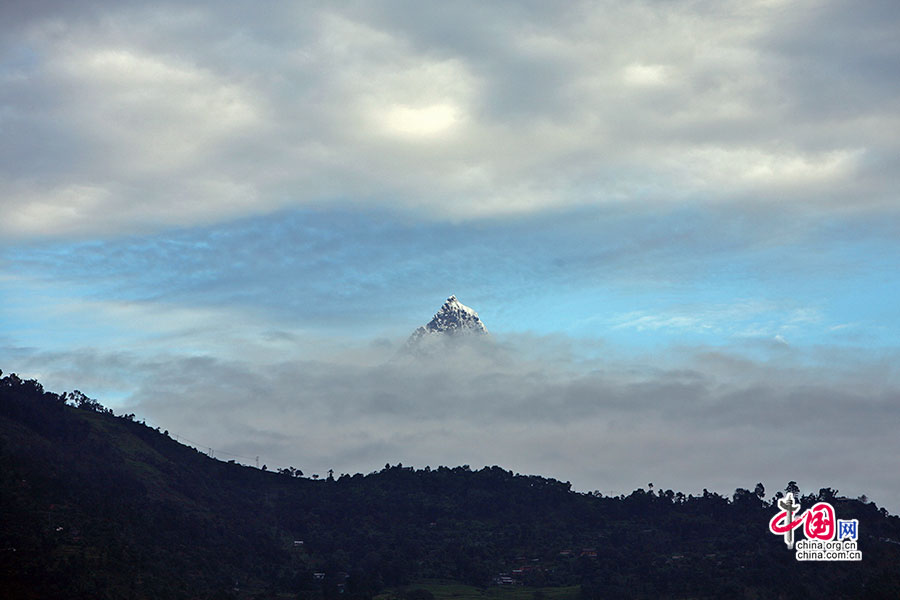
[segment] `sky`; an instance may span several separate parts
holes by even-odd
[[[804,493],[828,486],[899,512],[900,332],[900,3],[823,0],[450,3],[392,2],[304,3],[4,1],[0,17],[0,369],[38,380],[56,393],[76,389],[226,459],[298,467],[308,474],[371,472],[387,464],[494,466],[571,481],[575,489],[616,495],[647,485],[696,493],[705,488],[725,494],[763,482],[771,494],[795,479]],[[436,356],[409,358],[404,341],[453,294],[477,311],[492,335],[484,343],[452,345]]]

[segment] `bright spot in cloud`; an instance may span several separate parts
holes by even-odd
[[[666,77],[666,68],[662,65],[650,65],[637,63],[633,63],[625,67],[623,75],[625,80],[628,84],[649,86],[654,85],[659,85],[665,83]]]
[[[461,118],[457,108],[447,104],[436,104],[425,107],[413,107],[402,105],[395,106],[388,111],[385,120],[388,131],[396,135],[407,137],[429,137],[446,132],[459,122]]]

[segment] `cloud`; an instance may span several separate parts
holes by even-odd
[[[2,29],[0,185],[5,218],[0,226],[5,237],[104,236],[207,224],[294,207],[389,207],[419,219],[474,220],[616,203],[761,205],[789,202],[816,211],[895,212],[896,100],[893,36],[898,16],[888,4],[857,7],[835,0],[810,9],[802,3],[731,2],[710,7],[688,3],[578,3],[560,11],[524,5],[512,10],[466,3],[410,9],[404,2],[350,4],[339,7],[271,7],[264,12],[209,4],[179,5],[96,2],[77,12],[64,4],[16,5]],[[817,27],[800,27],[813,14]]]
[[[870,361],[860,369],[860,357],[833,355],[825,363],[794,350],[775,361],[751,359],[738,354],[695,347],[656,355],[654,364],[608,355],[600,359],[572,363],[571,355],[585,356],[574,340],[522,336],[493,338],[484,344],[453,343],[435,356],[411,357],[396,353],[403,341],[393,340],[390,350],[379,344],[266,364],[201,356],[161,354],[149,359],[113,353],[83,352],[30,357],[46,371],[77,365],[85,382],[99,381],[120,372],[129,374],[131,392],[120,407],[173,433],[230,455],[257,457],[271,467],[293,465],[310,473],[372,471],[387,462],[421,466],[442,464],[501,465],[521,472],[535,472],[573,481],[576,488],[626,492],[651,480],[659,487],[696,492],[705,487],[726,492],[763,481],[771,491],[794,479],[807,491],[830,485],[852,495],[866,494],[895,511],[900,504],[900,489],[893,483],[891,458],[900,449],[890,424],[896,422],[900,385],[895,360]]]
[[[659,313],[649,313],[645,311],[635,311],[611,316],[606,319],[613,329],[632,329],[638,331],[671,331],[683,334],[713,334],[719,338],[769,336],[784,344],[783,333],[796,331],[801,328],[818,329],[823,318],[819,309],[813,307],[797,308],[792,301],[786,305],[764,300],[739,300],[733,303],[724,305],[688,305],[671,306]]]

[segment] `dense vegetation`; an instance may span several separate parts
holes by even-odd
[[[775,512],[761,485],[728,498],[708,492],[698,497],[652,489],[614,498],[573,492],[568,484],[542,477],[518,475],[495,466],[472,472],[467,466],[418,470],[388,465],[378,473],[315,480],[217,461],[134,420],[133,415],[117,416],[80,392],[60,395],[44,391],[39,383],[8,375],[0,383],[0,598],[45,598],[370,598],[381,593],[413,600],[430,600],[451,584],[491,598],[709,598],[900,597],[900,519],[867,502],[839,497],[829,488],[801,498],[804,508],[821,498],[833,504],[840,518],[859,518],[862,562],[798,563],[766,525]]]

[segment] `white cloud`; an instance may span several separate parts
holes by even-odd
[[[714,334],[717,339],[726,339],[732,337],[770,338],[780,342],[784,342],[783,333],[812,329],[816,333],[831,329],[823,323],[824,318],[820,310],[814,307],[793,308],[789,305],[772,301],[760,300],[747,300],[729,304],[698,304],[675,306],[656,311],[636,311],[610,316],[605,319],[613,329],[630,329],[640,332],[650,332],[662,330],[684,334]]]
[[[7,228],[18,233],[58,233],[67,231],[73,223],[94,218],[96,214],[116,209],[111,203],[111,194],[109,190],[97,185],[66,184],[59,186],[41,189],[30,188],[22,185],[14,186],[5,186],[4,193],[11,205],[5,220]]]
[[[624,69],[623,76],[626,83],[641,86],[651,86],[664,84],[667,78],[665,65],[649,65],[637,63],[633,63]]]
[[[453,127],[460,119],[458,109],[451,105],[442,104],[414,108],[403,105],[394,106],[385,114],[384,122],[389,133],[416,138],[421,137],[428,137],[445,132]]]
[[[128,178],[136,174],[177,175],[202,167],[205,161],[214,157],[219,147],[260,124],[260,116],[250,91],[208,71],[174,59],[126,48],[79,49],[67,47],[57,49],[56,64],[47,65],[50,71],[58,70],[59,83],[74,91],[64,109],[86,141],[93,140],[109,153],[104,160],[105,166],[111,169],[110,176]]]
[[[810,153],[769,151],[761,147],[749,148],[700,147],[691,149],[669,160],[673,172],[680,173],[686,178],[685,184],[695,189],[720,190],[724,188],[729,191],[725,196],[753,191],[763,192],[801,190],[820,190],[827,185],[846,181],[855,174],[856,168],[865,153],[859,149],[849,149]]]

